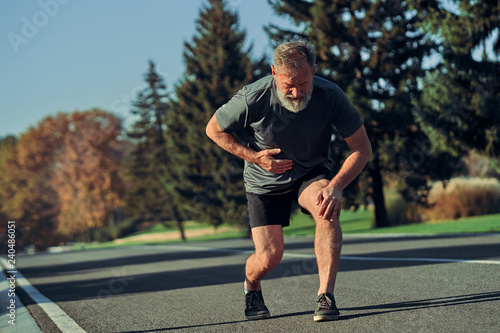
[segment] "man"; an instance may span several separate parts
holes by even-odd
[[[261,281],[282,259],[284,244],[282,228],[289,225],[292,202],[295,201],[314,218],[316,225],[314,244],[320,283],[314,321],[336,320],[340,316],[333,296],[340,255],[342,236],[339,220],[343,190],[361,171],[371,156],[371,147],[360,116],[340,88],[331,82],[314,76],[316,69],[314,49],[308,41],[301,40],[281,44],[274,51],[274,64],[271,68],[273,74],[244,87],[227,103],[218,109],[207,125],[206,134],[222,148],[245,160],[244,178],[255,252],[246,261],[246,279],[244,283],[246,302],[245,313],[248,319],[259,319],[271,317],[261,293]],[[342,136],[352,152],[332,179],[329,157],[329,148],[333,125]],[[233,133],[246,129],[248,136],[248,145],[242,144]]]

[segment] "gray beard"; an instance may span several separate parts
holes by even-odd
[[[278,97],[279,100],[283,107],[284,107],[288,110],[294,113],[297,113],[301,111],[306,108],[311,99],[313,90],[313,86],[312,84],[307,94],[300,96],[302,98],[298,99],[294,99],[289,97],[291,95],[286,95],[282,93],[280,89],[276,89]]]

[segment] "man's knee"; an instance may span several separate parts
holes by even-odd
[[[316,219],[317,214],[318,216],[320,206],[318,204],[318,196],[321,190],[328,185],[329,181],[326,179],[322,179],[313,183],[306,188],[304,190],[300,195],[298,199],[299,204],[302,208],[306,210]]]
[[[283,255],[283,249],[279,248],[270,248],[272,249],[267,249],[258,253],[258,255],[257,253],[258,259],[264,270],[270,270],[277,266],[281,260]]]
[[[256,264],[260,266],[263,269],[267,270],[271,269],[279,263],[283,255],[284,249],[284,245],[282,229],[281,225],[271,225],[267,226],[257,227],[252,229],[254,237],[253,239],[255,246],[255,258]]]

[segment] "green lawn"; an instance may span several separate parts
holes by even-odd
[[[399,233],[422,234],[444,234],[467,233],[487,233],[500,232],[500,214],[490,215],[457,219],[452,221],[445,221],[437,223],[425,223],[377,229],[372,229],[366,233]]]
[[[172,226],[167,227],[161,223],[157,223],[157,224],[145,229],[132,234],[131,236],[150,234],[154,234],[164,232],[174,231],[178,231],[178,229],[173,223]],[[202,229],[207,228],[207,226],[202,224],[191,221],[190,221],[183,223],[184,229],[187,230]]]
[[[341,216],[341,225],[344,233],[363,232],[371,229],[373,211],[361,209],[355,212],[351,211],[342,211]],[[292,216],[290,226],[283,229],[285,236],[312,235],[314,234],[315,224],[311,216],[298,212]]]
[[[442,234],[465,233],[481,233],[500,232],[500,214],[465,218],[449,221],[415,224],[376,229],[372,229],[373,210],[360,210],[355,212],[349,211],[343,211],[340,218],[343,234],[354,234],[358,233],[371,234],[391,233],[398,234]],[[284,233],[287,236],[302,235],[312,235],[314,232],[314,223],[310,216],[300,213],[296,213],[292,218],[290,227],[284,228]]]

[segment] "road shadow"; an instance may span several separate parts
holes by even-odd
[[[396,312],[414,311],[416,310],[443,307],[448,307],[466,304],[471,304],[495,301],[500,301],[500,290],[494,292],[490,292],[462,295],[435,298],[392,303],[380,304],[360,307],[340,308],[341,316],[337,321],[343,321],[366,317],[379,315]],[[216,327],[222,327],[226,325],[248,323],[250,322],[246,320],[241,320],[237,321],[233,321],[213,323],[192,325],[169,327],[161,329],[134,331],[127,331],[121,333],[158,332],[164,332],[183,329],[203,330],[203,328]],[[265,321],[273,321],[281,318],[301,316],[307,315],[308,317],[313,314],[313,311],[303,311],[273,316]],[[346,312],[358,312],[354,314],[343,314]]]
[[[360,313],[344,315],[343,314],[339,320],[348,320],[357,318],[377,315],[395,312],[409,311],[423,309],[454,306],[466,304],[471,304],[495,301],[500,301],[500,291],[490,292],[452,296],[401,302],[382,304],[360,307],[342,308],[341,311],[355,311]]]
[[[495,244],[471,244],[465,245],[443,246],[427,247],[411,249],[384,251],[362,254],[361,257],[378,258],[414,258],[418,262],[418,258],[422,258],[423,262],[427,259],[436,259],[467,260],[475,260],[498,259],[500,255],[500,243]],[[345,256],[347,259],[349,256]]]
[[[99,299],[129,294],[166,291],[178,289],[189,288],[237,283],[241,283],[244,279],[244,262],[240,264],[224,265],[174,270],[169,270],[167,265],[165,271],[151,273],[127,275],[117,269],[114,277],[109,277],[90,279],[77,279],[70,281],[33,284],[36,288],[54,302],[62,302],[80,300]],[[289,259],[284,261],[265,277],[270,280],[278,278],[317,274],[317,267],[314,259]],[[26,305],[33,304],[31,300],[26,300]]]
[[[247,323],[252,322],[247,320],[240,320],[238,321],[234,321],[224,322],[205,324],[192,325],[171,327],[160,329],[147,330],[135,331],[122,331],[119,333],[138,333],[159,332],[163,332],[175,330],[186,329],[196,329],[200,330],[204,328],[213,327],[220,327],[225,325]],[[273,316],[264,321],[271,321],[282,318],[298,316],[307,315],[312,315],[314,311],[306,311],[302,312],[298,312]]]
[[[106,269],[130,265],[172,261],[175,260],[206,259],[231,256],[235,254],[253,250],[253,246],[245,246],[211,250],[201,249],[197,251],[177,251],[173,245],[170,251],[166,250],[162,253],[148,254],[137,254],[114,258],[104,259],[94,259],[69,263],[50,265],[50,269],[43,267],[20,267],[24,275],[31,278],[44,277],[55,277],[69,273],[74,273],[80,271]],[[439,258],[473,260],[491,258],[500,254],[500,244],[477,244],[473,245],[461,245],[445,247],[440,247],[438,252],[435,247],[379,252],[363,254],[364,257],[411,258]],[[421,236],[396,238],[392,237],[382,237],[351,239],[343,240],[344,245],[406,241],[425,240],[434,240],[469,237],[467,236],[444,236]],[[313,238],[306,241],[294,242],[296,241],[285,242],[285,251],[291,251],[313,249]],[[104,250],[86,250],[90,255]],[[66,254],[51,254],[51,256],[62,256]],[[370,265],[371,270],[375,266]],[[386,265],[379,268],[386,268]]]
[[[205,251],[201,249],[198,251],[177,251],[173,245],[171,252],[167,250],[163,253],[136,255],[128,255],[120,258],[100,259],[93,259],[86,261],[81,261],[70,263],[51,265],[49,270],[45,267],[28,267],[24,268],[20,266],[24,275],[27,277],[37,278],[38,277],[54,277],[58,275],[63,275],[67,273],[89,270],[107,269],[115,267],[120,267],[130,265],[135,265],[178,260],[200,260],[212,258],[231,256],[236,252],[249,251],[251,247],[245,247],[226,249],[220,249],[217,251]],[[91,256],[93,251],[103,251],[101,250],[86,250]],[[64,255],[64,253],[60,254],[52,254],[55,256]]]

